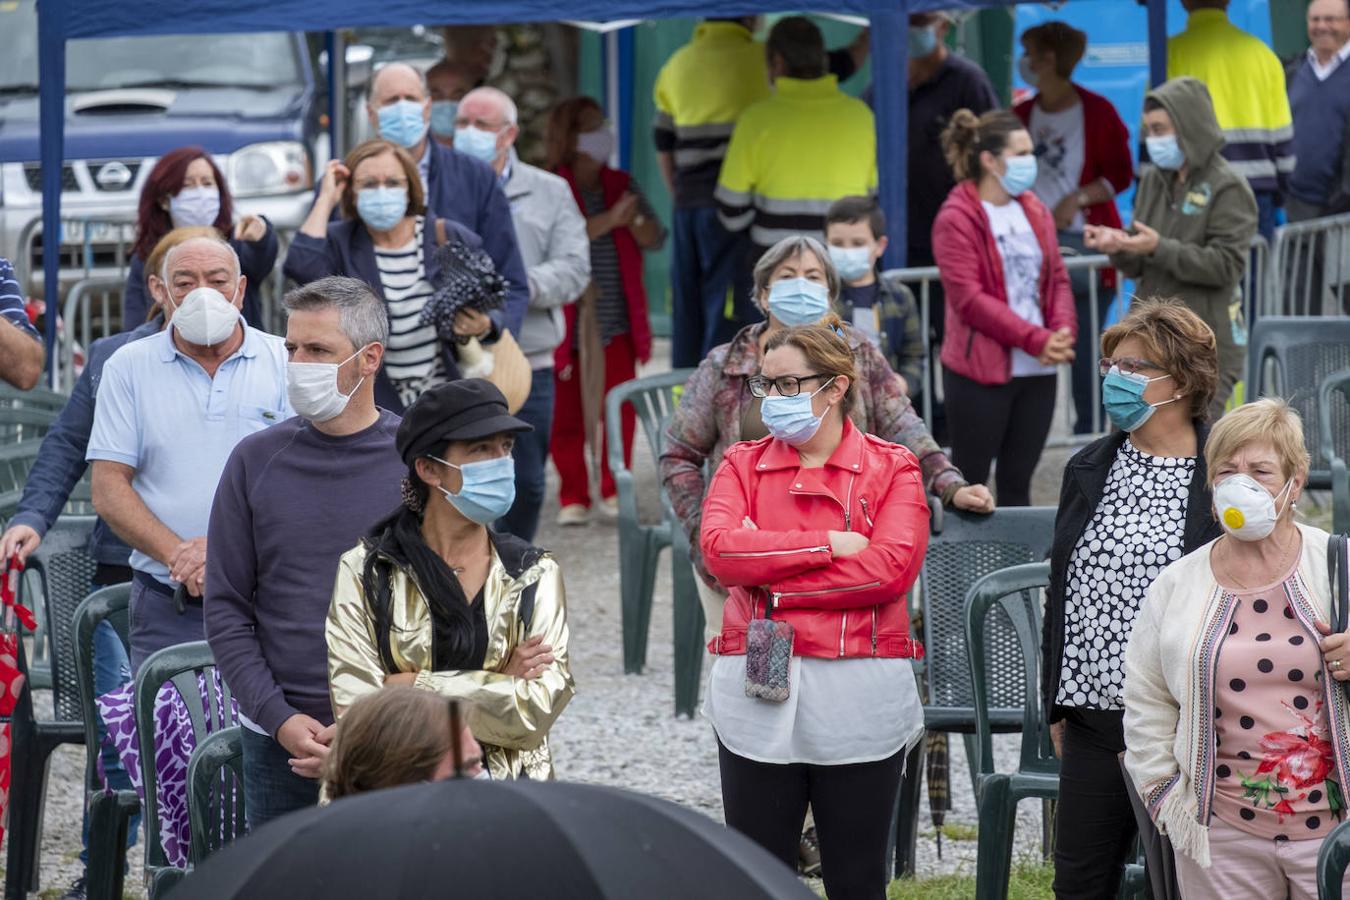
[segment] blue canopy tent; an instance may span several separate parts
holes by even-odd
[[[411,26],[429,21],[446,24],[555,21],[561,18],[559,6],[545,0],[505,0],[447,3],[422,0],[386,0],[380,4],[345,0],[189,0],[188,4],[151,0],[138,6],[133,15],[109,16],[107,4],[93,0],[39,0],[40,163],[42,167],[43,235],[60,235],[61,166],[64,146],[66,42],[73,39],[164,34],[281,31],[329,32],[338,28]],[[892,226],[888,266],[902,266],[906,237],[907,95],[901,77],[876,78],[874,91],[881,204]],[[1004,0],[833,0],[827,11],[867,16],[871,23],[871,56],[886,61],[892,74],[907,70],[907,17],[911,12],[1008,4]],[[572,0],[564,13],[567,20],[614,21],[776,12],[794,4],[780,0],[738,0],[727,7],[704,0],[664,0],[654,6],[647,0]],[[1165,78],[1166,0],[1148,0],[1151,77],[1155,84]],[[48,299],[46,338],[49,377],[55,360],[59,254],[43,253],[45,295]],[[622,104],[623,85],[616,72],[617,98]]]

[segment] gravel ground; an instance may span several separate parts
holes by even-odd
[[[586,527],[557,527],[556,475],[550,470],[550,488],[537,543],[554,551],[564,567],[568,591],[572,662],[579,692],[553,729],[552,744],[560,778],[619,786],[663,797],[722,819],[715,739],[707,721],[674,717],[669,556],[663,556],[656,585],[647,667],[642,676],[623,675],[616,526],[599,518]],[[79,874],[81,788],[84,761],[83,748],[60,748],[52,757],[43,841],[42,897],[60,896],[52,889],[65,886]],[[918,856],[919,878],[958,871],[974,873],[975,841],[944,839],[942,859],[938,857],[926,810],[922,817]],[[962,743],[951,741],[952,809],[946,823],[974,829],[977,817]],[[1036,474],[1032,499],[1039,504],[1055,504],[1067,450],[1047,449]],[[640,501],[648,519],[656,517],[658,491],[653,463],[640,434],[634,456]],[[1041,805],[1025,802],[1019,809],[1015,854],[1031,856],[1040,850]],[[1003,736],[994,741],[1000,770],[1016,766],[1017,737]],[[131,855],[132,872],[138,871],[142,856],[137,848]],[[668,358],[668,348],[658,341],[656,359]],[[128,896],[144,896],[137,890],[130,875]],[[664,366],[654,362],[643,374],[659,372]],[[44,691],[39,703],[50,704]]]

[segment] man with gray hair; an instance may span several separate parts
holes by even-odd
[[[545,474],[554,407],[553,352],[566,335],[563,307],[581,297],[590,279],[590,251],[586,223],[566,182],[560,177],[520,161],[513,145],[519,133],[516,105],[508,95],[493,87],[482,87],[467,93],[459,104],[456,121],[456,149],[491,164],[505,188],[529,282],[529,307],[517,341],[532,367],[531,391],[517,416],[533,426],[534,431],[518,435],[513,452],[516,470],[516,499],[510,511],[497,526],[527,542],[533,541],[545,492]]]
[[[285,388],[285,354],[281,339],[246,325],[240,312],[247,281],[232,247],[216,236],[187,239],[167,252],[163,268],[171,327],[117,349],[103,367],[86,458],[92,465],[92,498],[97,513],[131,548],[132,586],[130,605],[130,660],[133,674],[151,653],[173,644],[202,640],[207,529],[211,500],[229,452],[243,438],[291,416]]]
[[[383,301],[360,279],[336,276],[315,281],[286,294],[287,393],[297,416],[239,442],[225,466],[210,514],[206,634],[220,671],[239,704],[243,729],[243,768],[247,815],[251,827],[318,802],[320,770],[333,732],[324,627],[339,557],[356,545],[376,520],[399,505],[401,479],[407,472],[393,444],[400,418],[374,404],[374,382],[389,334]]]

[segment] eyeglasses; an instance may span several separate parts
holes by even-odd
[[[768,397],[770,388],[776,388],[778,395],[784,397],[791,397],[799,394],[803,383],[815,380],[828,379],[835,376],[825,374],[803,376],[786,375],[771,379],[765,376],[759,375],[752,376],[747,379],[747,385],[753,397],[762,399]]]
[[[1121,357],[1115,358],[1103,357],[1099,363],[1100,376],[1105,377],[1113,367],[1117,367],[1122,374],[1135,374],[1145,370],[1164,371],[1163,368],[1152,362],[1144,359],[1128,357]]]
[[[359,191],[373,189],[377,189],[381,187],[393,189],[407,188],[409,181],[405,178],[390,178],[382,180],[371,178],[367,178],[356,182],[356,189]]]

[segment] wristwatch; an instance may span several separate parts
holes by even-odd
[[[1076,200],[1079,207],[1084,208],[1091,205],[1090,198],[1085,190],[1079,190],[1076,194]]]

